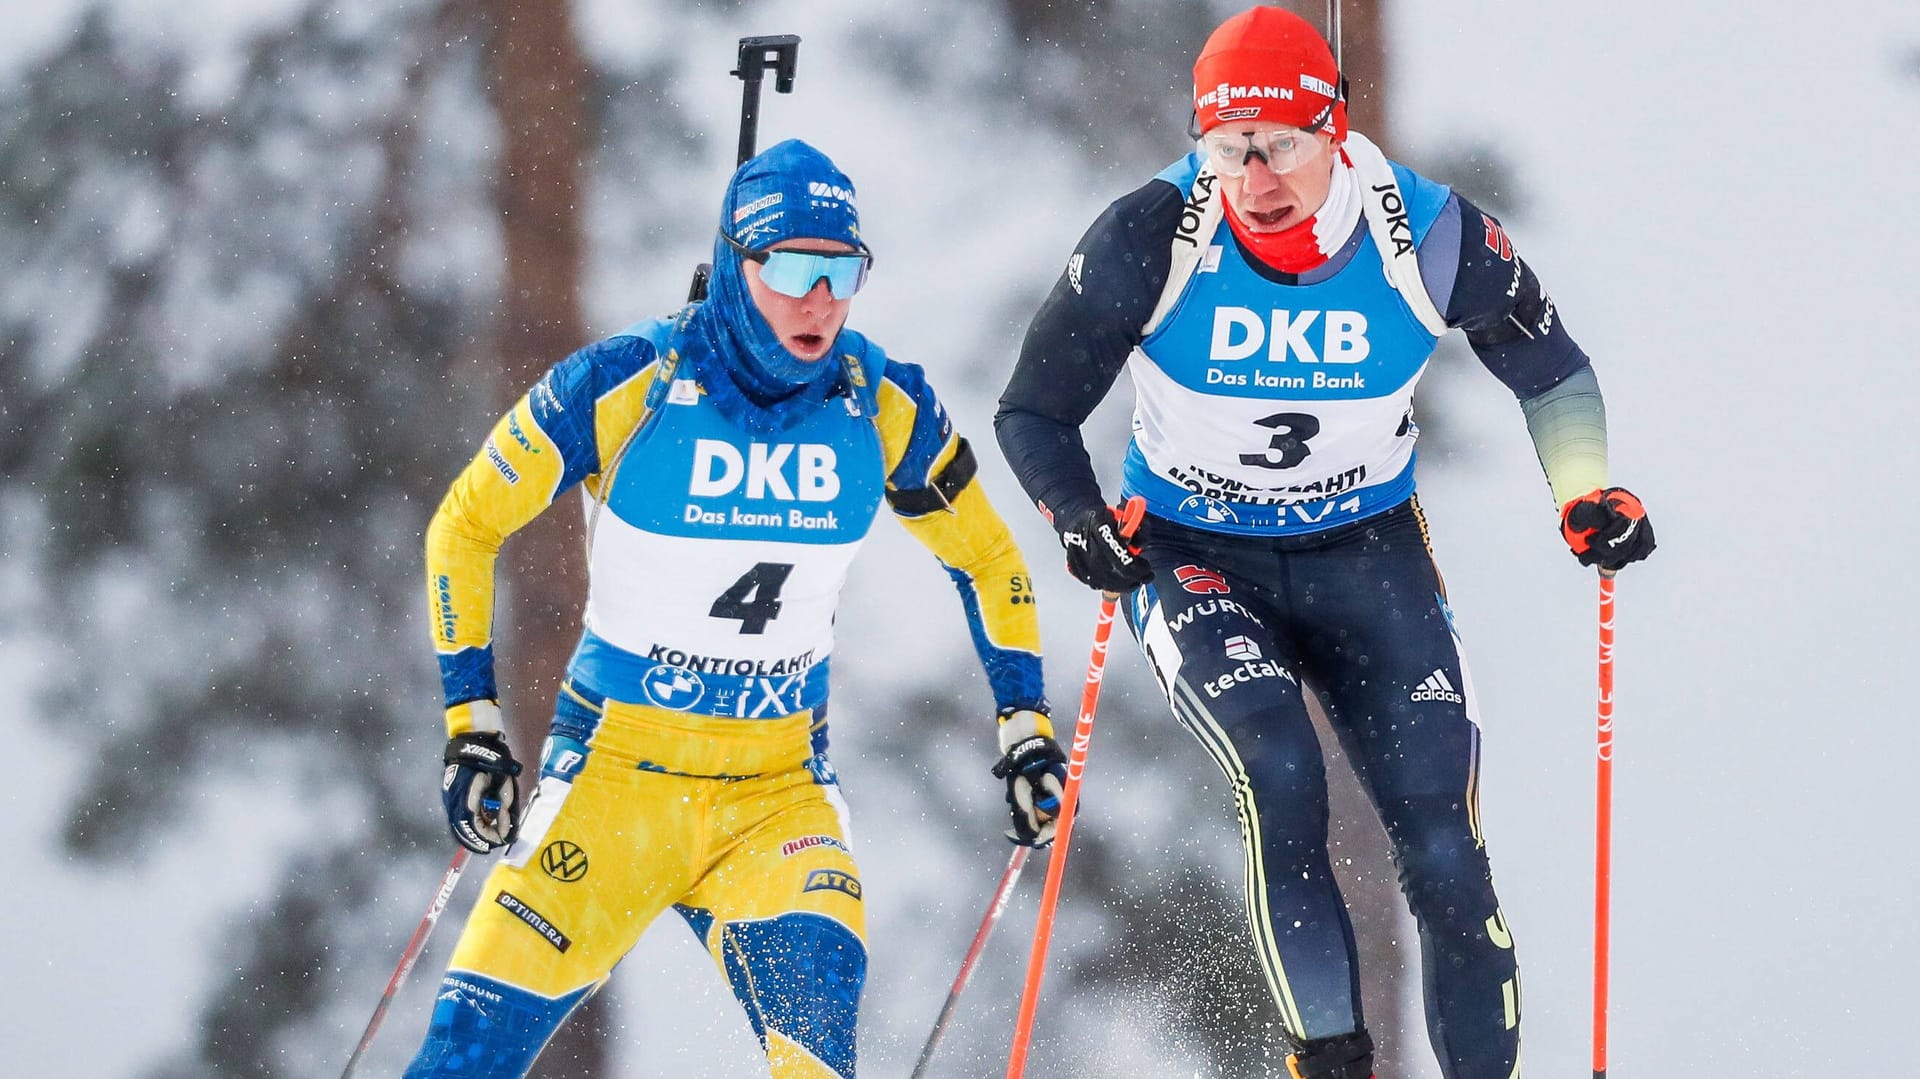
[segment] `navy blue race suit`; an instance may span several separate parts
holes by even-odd
[[[1178,233],[1216,192],[1194,155],[1112,204],[1086,234],[1031,326],[995,421],[1002,448],[1029,496],[1051,517],[1067,520],[1105,504],[1079,428],[1127,367],[1138,395],[1121,493],[1148,501],[1140,545],[1154,578],[1125,599],[1126,614],[1178,718],[1230,778],[1245,838],[1249,913],[1257,956],[1290,1035],[1303,1043],[1364,1030],[1353,933],[1328,858],[1326,773],[1304,701],[1310,686],[1319,696],[1393,842],[1402,887],[1420,927],[1430,1035],[1447,1079],[1510,1079],[1519,1069],[1519,991],[1515,952],[1492,886],[1478,814],[1479,731],[1471,684],[1413,487],[1412,391],[1440,331],[1462,328],[1481,362],[1520,398],[1558,502],[1605,482],[1604,414],[1589,363],[1498,222],[1446,188],[1393,164],[1405,219],[1376,234],[1364,216],[1328,263],[1297,277],[1262,264],[1223,221],[1198,237],[1199,263],[1177,272]],[[1385,273],[1378,236],[1414,244],[1431,314],[1421,318]]]

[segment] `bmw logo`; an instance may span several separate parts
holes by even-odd
[[[694,672],[678,667],[659,663],[642,680],[642,689],[650,701],[657,706],[678,711],[690,709],[703,698],[705,690],[704,683]]]
[[[1217,523],[1238,523],[1238,517],[1229,506],[1220,500],[1200,495],[1192,495],[1183,500],[1178,509],[1181,514],[1194,514],[1207,521]]]

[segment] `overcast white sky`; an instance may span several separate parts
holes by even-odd
[[[1917,1003],[1913,770],[1920,756],[1904,662],[1915,651],[1914,436],[1908,254],[1920,237],[1910,205],[1920,123],[1920,6],[1896,0],[1813,7],[1796,3],[1449,4],[1400,0],[1392,6],[1397,136],[1412,165],[1463,140],[1492,145],[1520,171],[1530,203],[1510,230],[1594,360],[1609,402],[1615,477],[1647,500],[1662,543],[1657,557],[1620,578],[1613,1059],[1622,1075],[1885,1075]],[[1424,462],[1421,484],[1486,715],[1485,819],[1503,902],[1523,958],[1529,1074],[1579,1074],[1587,1067],[1592,770],[1593,582],[1563,551],[1518,411],[1497,382],[1474,374],[1453,423],[1472,453]],[[207,866],[234,866],[293,810],[286,791],[198,791],[201,808],[147,867],[110,873],[66,864],[53,839],[79,763],[15,678],[0,678],[0,701],[21,763],[5,801],[24,913],[0,924],[0,1026],[17,1074],[122,1077],[182,1039],[223,922],[262,897],[238,889],[204,896]],[[981,124],[981,117],[919,118],[849,59],[845,16],[862,4],[777,2],[712,37],[790,29],[809,40],[804,94],[860,104],[810,114],[809,130],[860,181],[869,222],[902,250],[951,241],[954,263],[1005,257],[1017,237],[1043,281],[1105,200],[1136,181],[1039,165],[1027,183],[1056,189],[968,237],[941,236],[915,215],[980,205],[977,192],[866,137],[873,123]],[[690,943],[643,944],[657,974],[623,986],[646,1043],[633,1074],[755,1075],[750,1040]],[[896,352],[906,340],[932,370],[951,358],[925,336],[926,311],[898,301],[942,284],[886,261],[855,320]],[[155,33],[194,32],[211,54],[291,6],[224,2],[174,5]],[[1055,580],[1047,624],[1057,700],[1077,672],[1089,606]],[[0,68],[17,66],[71,30],[74,7],[54,4],[10,13]],[[1048,544],[996,461],[987,474],[1031,552]],[[713,1024],[670,1029],[648,1019],[690,997],[712,1008]],[[953,400],[957,420],[984,446],[990,400]],[[17,674],[43,670],[15,637],[1,663]],[[594,19],[633,25],[615,0],[593,0]],[[891,583],[856,585],[849,604],[875,603]],[[420,1016],[395,1015],[393,1039],[417,1038]],[[1118,672],[1115,692],[1149,692],[1136,670]],[[879,635],[878,623],[851,617],[847,633]],[[149,897],[140,918],[125,915],[132,894]]]

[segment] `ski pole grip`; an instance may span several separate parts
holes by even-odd
[[[1120,506],[1112,508],[1120,527],[1121,536],[1126,539],[1132,539],[1145,517],[1145,505],[1143,496],[1135,495]],[[1103,599],[1116,603],[1121,594],[1113,592],[1102,592]]]

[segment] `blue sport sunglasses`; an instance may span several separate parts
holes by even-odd
[[[805,297],[820,279],[825,278],[835,300],[850,300],[864,284],[873,262],[872,253],[865,251],[847,252],[798,249],[758,250],[745,246],[723,231],[721,235],[732,248],[746,259],[761,264],[760,280],[776,292],[795,298]]]

